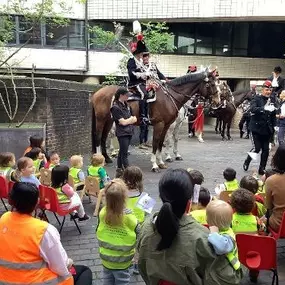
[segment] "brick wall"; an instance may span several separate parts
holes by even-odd
[[[35,79],[35,83],[37,95],[37,100],[35,106],[26,119],[26,123],[46,123],[46,145],[48,150],[57,150],[64,158],[76,153],[87,153],[91,151],[91,106],[89,103],[89,94],[92,94],[97,87],[75,82],[47,79],[40,79]],[[28,109],[32,101],[32,97],[31,80],[26,78],[21,79],[16,79],[16,84],[19,97],[19,109],[14,122],[20,121]],[[13,94],[10,81],[6,79],[9,95],[10,93],[12,109],[15,104],[15,97]],[[0,123],[9,122],[1,103],[0,105]],[[1,94],[5,94],[2,83],[0,89]]]

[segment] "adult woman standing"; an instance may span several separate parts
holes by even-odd
[[[194,285],[200,285],[205,284],[210,285],[239,284],[242,273],[237,273],[229,263],[225,255],[217,256],[214,253],[208,242],[209,230],[198,223],[188,214],[191,204],[191,200],[194,188],[191,177],[187,171],[183,169],[169,169],[161,178],[159,184],[159,192],[163,205],[159,212],[153,216],[154,217],[144,223],[138,243],[139,259],[139,269],[142,276],[147,285],[158,284],[161,280],[175,283],[173,284]]]
[[[9,201],[13,206],[12,212],[7,212],[3,214],[0,220],[0,284],[20,284],[25,285],[32,284],[85,285],[92,285],[92,272],[87,266],[72,266],[73,261],[67,257],[66,253],[62,246],[59,234],[55,227],[43,221],[34,218],[32,214],[37,204],[39,196],[38,188],[34,184],[22,182],[17,182],[13,187],[10,193]],[[72,278],[71,271],[74,276]]]
[[[126,88],[120,87],[115,94],[115,98],[111,110],[112,116],[115,122],[116,126],[116,135],[118,139],[119,145],[119,151],[117,161],[117,168],[116,175],[117,177],[121,176],[123,169],[129,166],[128,155],[128,150],[133,133],[134,128],[133,124],[137,122],[137,118],[132,115],[132,111],[130,107],[129,107],[127,103],[128,97],[130,93]]]
[[[272,159],[272,168],[278,173],[273,175],[266,179],[265,183],[266,195],[266,207],[269,211],[270,216],[269,219],[269,225],[274,231],[278,231],[279,227],[281,223],[282,217],[285,210],[285,197],[284,193],[285,177],[285,144],[281,144],[278,148]]]

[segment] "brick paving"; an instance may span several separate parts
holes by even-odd
[[[236,169],[239,180],[245,174],[241,167],[246,153],[249,149],[251,145],[250,140],[239,139],[237,133],[233,132],[234,141],[221,141],[219,136],[213,133],[212,129],[206,128],[205,144],[200,143],[194,138],[191,139],[187,138],[186,129],[184,130],[179,143],[179,149],[184,161],[174,162],[168,165],[173,168],[186,168],[191,167],[199,170],[204,174],[205,178],[204,186],[209,188],[212,193],[216,184],[223,182],[222,172],[226,167],[230,166]],[[91,220],[79,224],[82,233],[80,236],[73,223],[68,219],[61,235],[62,242],[68,254],[77,264],[81,264],[89,266],[93,273],[93,284],[102,285],[102,267],[98,252],[98,244],[95,237],[95,232],[97,224],[97,218],[93,217]],[[157,174],[150,171],[151,166],[150,161],[150,152],[146,151],[142,151],[135,147],[131,147],[130,162],[141,167],[144,173],[144,181],[145,191],[155,198],[157,202],[155,208],[159,209],[161,203],[158,197],[158,191],[157,187],[159,179],[164,171]],[[278,244],[278,257],[280,285],[285,285],[285,252],[282,247],[285,243]],[[262,272],[257,284],[267,285],[271,283],[271,272]],[[94,203],[89,203],[89,199],[85,198],[84,205],[87,213],[92,215],[94,208]],[[132,276],[131,280],[131,284],[145,284],[140,276]],[[105,167],[112,178],[115,172],[114,164]],[[246,276],[241,283],[243,285],[252,284]],[[49,214],[51,223],[58,227],[54,218]],[[251,166],[256,168],[258,165],[255,163]],[[86,164],[89,162],[86,156]]]

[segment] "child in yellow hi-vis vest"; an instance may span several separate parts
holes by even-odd
[[[4,152],[0,153],[0,176],[4,176],[5,177],[7,181],[16,181],[15,178],[15,168],[14,170],[15,162],[15,156],[13,153],[9,152]]]
[[[236,178],[236,171],[232,168],[227,167],[223,172],[223,176],[225,180],[226,181],[222,184],[217,185],[217,186],[215,189],[216,194],[219,196],[222,191],[234,191],[238,189],[239,187],[239,183],[237,179]]]
[[[139,224],[135,216],[130,209],[126,208],[128,193],[128,189],[123,180],[116,178],[106,185],[105,190],[106,206],[100,211],[98,225],[96,232],[99,246],[99,251],[103,266],[103,284],[113,285],[118,284],[129,284],[130,278],[130,273],[129,269],[132,264],[132,260],[134,256],[137,239],[137,235],[139,230]]]
[[[233,210],[229,204],[221,200],[212,200],[208,205],[206,209],[207,218],[207,222],[209,226],[210,232],[208,239],[209,243],[213,246],[214,250],[217,255],[225,255],[229,262],[229,266],[231,266],[233,278],[239,277],[242,278],[242,272],[241,265],[238,258],[238,254],[237,245],[235,239],[235,235],[231,227],[232,218],[233,214]]]
[[[80,155],[72,155],[70,159],[70,166],[69,175],[72,177],[74,185],[85,181],[85,176],[83,170],[82,172],[83,162],[83,157]],[[77,190],[79,190],[83,189],[84,186],[82,184],[81,187],[78,187]]]

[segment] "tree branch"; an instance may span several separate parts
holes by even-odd
[[[20,123],[17,124],[16,127],[20,127],[24,122],[28,115],[30,113],[34,106],[36,102],[37,97],[36,94],[34,79],[35,66],[33,63],[32,67],[32,71],[31,76],[32,84],[33,100],[28,110]]]
[[[0,81],[3,85],[5,90],[7,101],[8,109],[5,102],[3,98],[1,92],[0,94],[0,98],[6,113],[10,120],[11,122],[12,120],[12,112],[10,103],[8,90],[5,82],[1,80]]]

